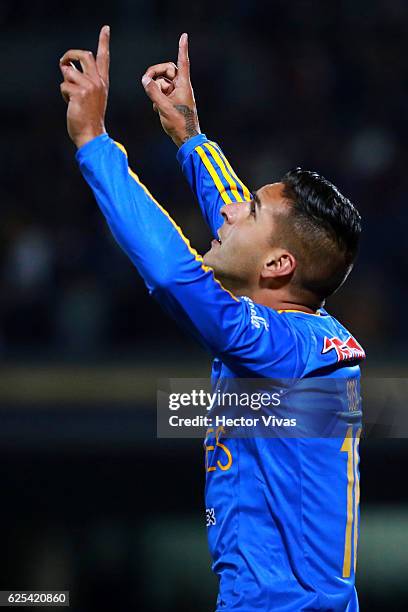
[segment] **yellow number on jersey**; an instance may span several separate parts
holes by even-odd
[[[358,510],[360,494],[359,478],[357,469],[358,465],[358,447],[361,431],[361,427],[357,430],[355,439],[353,436],[353,427],[349,426],[344,440],[340,450],[347,453],[347,520],[346,524],[343,569],[342,578],[350,578],[351,570],[352,536],[354,530],[354,572],[356,568],[356,559],[358,536]]]

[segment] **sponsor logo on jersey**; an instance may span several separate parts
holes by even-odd
[[[256,307],[253,301],[245,296],[241,298],[248,303],[250,310],[251,326],[256,329],[263,327],[269,332],[269,326],[265,318],[259,315]]]
[[[207,508],[206,511],[206,527],[208,527],[216,525],[215,509],[213,508]]]
[[[324,337],[322,354],[328,353],[330,351],[335,350],[337,357],[337,361],[364,359],[365,357],[365,352],[361,345],[350,335],[345,341],[337,337],[327,338],[329,337]]]

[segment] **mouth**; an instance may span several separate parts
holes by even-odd
[[[219,232],[217,232],[217,238],[215,239],[211,242],[212,246],[221,246],[222,244],[222,240]]]

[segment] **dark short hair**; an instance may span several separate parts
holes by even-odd
[[[361,216],[353,204],[329,181],[317,173],[299,168],[295,168],[287,173],[282,179],[284,196],[292,205],[288,230],[285,234],[288,242],[288,247],[293,250],[298,263],[298,269],[293,280],[304,289],[312,292],[321,299],[325,299],[340,287],[349,274],[358,251],[359,238],[361,233]]]

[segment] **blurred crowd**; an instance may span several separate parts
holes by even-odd
[[[226,0],[222,2],[153,0],[19,0],[0,0],[0,49],[3,61],[0,82],[0,114],[2,145],[0,149],[0,358],[4,361],[35,361],[36,367],[61,361],[147,359],[152,373],[165,352],[165,363],[191,360],[192,345],[151,299],[141,279],[115,243],[75,162],[75,151],[65,129],[65,104],[60,97],[58,59],[69,47],[95,49],[99,27],[107,22],[112,28],[111,86],[107,124],[108,133],[127,148],[131,165],[201,253],[209,247],[210,236],[177,163],[175,147],[163,133],[139,82],[147,65],[176,59],[178,37],[183,30],[189,32],[192,74],[202,131],[220,144],[239,175],[251,189],[278,179],[294,165],[316,170],[334,182],[360,208],[364,230],[359,259],[353,274],[339,293],[328,300],[327,308],[348,326],[367,350],[368,363],[405,361],[408,336],[406,268],[407,263],[408,69],[408,2],[404,0]],[[106,406],[91,398],[86,406],[66,401],[54,379],[62,400],[21,406],[3,401],[1,455],[3,495],[1,527],[3,588],[71,588],[71,608],[77,612],[118,609],[157,610],[209,610],[217,587],[210,580],[201,512],[201,440],[188,446],[155,439],[155,413],[150,405]],[[363,532],[368,552],[360,561],[362,610],[408,610],[407,603],[395,603],[405,587],[406,488],[400,486],[406,462],[406,440],[362,441]],[[3,374],[3,392],[18,379]],[[28,368],[30,401],[36,370]],[[370,502],[378,522],[367,522]],[[60,387],[75,385],[75,371]],[[402,507],[400,523],[391,511]],[[135,388],[142,385],[135,367]],[[167,598],[167,605],[156,603],[154,598]]]
[[[149,296],[141,280],[114,243],[77,168],[73,148],[65,131],[65,106],[59,94],[58,57],[70,46],[94,47],[99,26],[108,21],[112,28],[112,83],[107,125],[109,133],[127,147],[133,168],[175,218],[200,252],[206,251],[210,237],[175,159],[176,149],[163,133],[140,84],[140,76],[148,64],[175,59],[179,33],[189,31],[192,71],[202,131],[220,143],[238,173],[250,188],[271,182],[295,165],[317,170],[329,178],[357,205],[364,218],[364,234],[358,266],[344,288],[326,306],[350,327],[372,355],[399,354],[408,338],[408,323],[404,313],[407,291],[404,276],[407,261],[406,234],[407,221],[408,105],[406,35],[408,28],[408,4],[403,0],[345,0],[339,3],[295,1],[201,3],[157,1],[90,2],[86,12],[80,2],[4,2],[0,6],[1,45],[7,66],[0,87],[0,111],[2,136],[0,193],[2,220],[0,227],[0,349],[4,357],[84,355],[138,354],[141,346],[177,343],[180,337]]]

